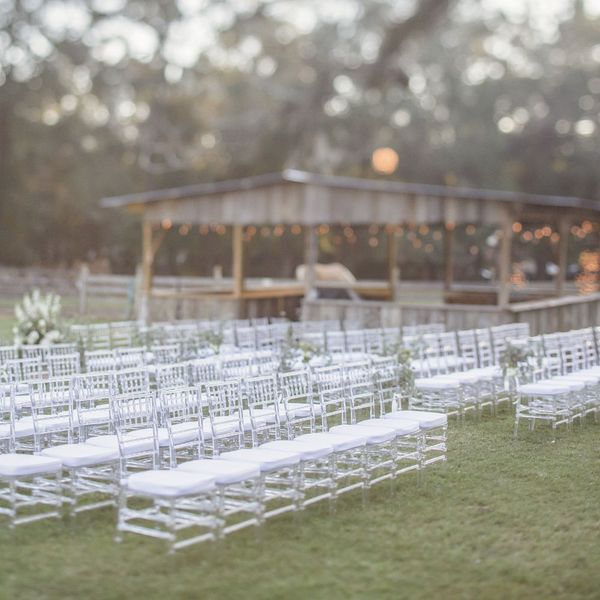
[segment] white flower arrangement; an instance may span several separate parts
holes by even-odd
[[[20,345],[24,344],[31,345],[48,345],[59,342],[62,338],[62,334],[59,328],[59,315],[61,310],[60,297],[53,293],[42,295],[39,289],[35,289],[30,296],[25,293],[22,303],[15,306],[15,314],[18,323],[13,329],[15,344]]]

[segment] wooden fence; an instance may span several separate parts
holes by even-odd
[[[423,323],[444,323],[448,330],[460,330],[480,328],[513,322],[528,322],[534,335],[600,325],[600,292],[583,296],[569,296],[538,301],[513,303],[506,310],[495,306],[461,305],[457,304],[423,305],[406,305],[390,302],[330,300],[312,300],[303,302],[302,318],[309,320],[339,319],[353,321],[364,327],[398,327]]]

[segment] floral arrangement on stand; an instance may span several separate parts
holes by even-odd
[[[290,327],[287,334],[286,339],[281,349],[279,372],[288,372],[294,369],[294,365],[300,360],[306,367],[313,358],[324,356],[326,353],[322,347],[305,341],[295,341]],[[331,362],[330,356],[327,365]]]
[[[404,345],[399,339],[397,342],[384,344],[383,350],[381,354],[384,356],[396,356],[398,363],[398,378],[403,398],[408,397],[413,391],[415,378],[415,374],[412,368],[411,363],[413,359],[417,358],[418,344],[416,344],[411,348]]]
[[[39,289],[34,289],[31,295],[25,294],[21,304],[15,305],[15,315],[17,319],[17,324],[13,329],[15,345],[48,345],[60,342],[64,338],[61,330],[60,317],[61,308],[60,297],[54,293],[42,294]]]
[[[499,354],[499,364],[502,370],[505,388],[510,393],[511,397],[515,394],[518,384],[531,382],[535,372],[540,370],[542,366],[542,361],[541,348],[537,342],[530,340],[516,340],[507,342],[506,349]]]

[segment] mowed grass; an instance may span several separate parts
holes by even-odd
[[[257,542],[253,529],[236,533],[217,546],[207,543],[181,551],[171,561],[162,542],[129,534],[121,545],[114,544],[114,513],[110,508],[79,515],[74,523],[40,522],[22,526],[11,536],[5,527],[0,528],[0,599],[169,599],[173,598],[234,599],[362,599],[366,598],[415,599],[599,598],[600,590],[600,425],[592,422],[569,435],[563,429],[556,444],[551,443],[551,431],[543,426],[530,435],[525,428],[517,441],[512,436],[513,416],[506,414],[498,418],[451,426],[448,469],[434,466],[428,470],[425,485],[418,489],[413,473],[400,479],[393,497],[386,482],[373,488],[368,505],[363,506],[360,492],[341,498],[336,515],[329,516],[326,503],[308,508],[300,520],[289,514],[265,523],[262,540]]]

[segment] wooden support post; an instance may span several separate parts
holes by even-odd
[[[388,263],[389,271],[388,276],[389,284],[390,300],[393,301],[397,300],[399,274],[399,270],[397,262],[397,250],[398,248],[397,239],[393,231],[388,234]]]
[[[318,241],[315,226],[307,225],[305,229],[305,257],[304,261],[306,266],[305,285],[305,300],[312,299],[315,294],[315,283],[316,279],[315,266],[318,260]]]
[[[451,289],[453,281],[454,259],[454,248],[455,232],[453,226],[450,230],[446,227],[444,234],[444,292],[449,292]]]
[[[167,230],[162,227],[154,237],[152,230],[152,223],[142,220],[142,296],[139,305],[139,312],[138,319],[144,323],[148,322],[148,305],[152,286],[153,270],[153,264],[155,255],[164,240]]]
[[[86,315],[87,311],[88,283],[90,274],[90,270],[88,264],[84,264],[81,268],[77,284],[79,291],[79,312],[80,316]]]
[[[565,217],[560,217],[558,225],[558,232],[560,237],[558,244],[558,272],[556,276],[556,295],[560,297],[565,295],[565,290],[567,270],[568,235],[570,223]]]
[[[507,308],[510,301],[510,293],[511,255],[513,231],[512,226],[512,220],[507,214],[503,221],[501,229],[502,233],[502,237],[500,241],[499,271],[498,282],[498,306],[502,308]]]
[[[244,278],[244,257],[243,234],[243,229],[241,225],[234,225],[232,237],[233,241],[233,278],[234,282],[233,295],[236,300],[237,308],[236,307],[237,318],[243,318],[244,309],[243,304]]]

